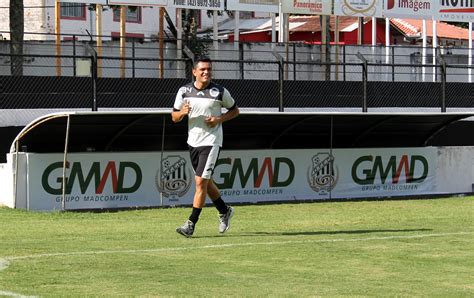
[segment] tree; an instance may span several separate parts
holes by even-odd
[[[9,14],[10,32],[11,39],[10,46],[10,53],[12,54],[11,61],[11,74],[17,76],[23,75],[23,50],[24,28],[24,7],[23,0],[10,0]]]

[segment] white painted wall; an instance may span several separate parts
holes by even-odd
[[[54,0],[24,0],[24,4],[25,32],[44,33],[55,33],[55,19]],[[159,7],[142,7],[142,23],[126,23],[126,32],[134,34],[144,34],[146,38],[159,35]],[[95,15],[95,11],[86,10],[86,20],[75,20],[61,19],[61,34],[82,34],[87,35],[86,29],[93,35],[96,35]],[[119,32],[119,22],[114,22],[112,10],[110,7],[104,6],[105,10],[102,16],[103,21],[102,28],[102,35],[110,35],[114,32]],[[9,26],[9,0],[0,0],[0,31],[10,31]],[[213,17],[208,17],[206,11],[201,11],[201,21],[202,25],[200,29],[208,29],[213,27]],[[25,35],[25,40],[37,40],[54,39],[54,36]],[[175,24],[176,21],[176,9],[172,8],[167,8],[167,12]],[[218,22],[223,21],[229,17],[225,14],[218,17]],[[10,39],[9,34],[1,33],[5,38]],[[167,24],[165,20],[165,30],[167,30]],[[85,37],[81,39],[89,39]]]

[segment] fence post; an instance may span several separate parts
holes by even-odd
[[[283,92],[284,84],[284,63],[282,59],[281,59],[278,64],[279,66],[279,112],[283,112],[284,110],[284,90]]]
[[[244,52],[243,43],[239,43],[238,48],[239,46],[239,58],[240,62],[239,65],[240,75],[240,79],[244,80],[244,62],[243,64],[244,56]]]
[[[135,78],[135,39],[132,39],[132,58],[133,56],[132,63],[132,78]]]
[[[73,41],[72,39],[73,47],[73,76],[76,77],[76,37],[77,36],[73,35]]]
[[[357,56],[361,61],[362,59],[362,69],[363,89],[363,97],[362,110],[363,112],[367,112],[367,99],[368,95],[367,93],[368,73],[368,65],[367,61],[363,55],[359,53],[358,51]]]
[[[297,79],[296,66],[297,64],[296,65],[297,60],[295,59],[297,59],[296,50],[296,44],[293,44],[293,80],[296,81]]]
[[[92,90],[92,100],[91,104],[92,108],[92,111],[96,111],[98,110],[97,107],[97,55],[93,55],[95,54],[91,55],[91,70]]]
[[[395,80],[395,47],[390,48],[392,49],[392,56],[391,54],[392,58],[392,82],[396,81]]]
[[[441,78],[442,82],[441,89],[441,112],[446,112],[446,85],[447,75],[447,71],[446,67],[447,67],[446,63],[442,56],[440,54],[441,70]]]
[[[278,64],[278,68],[279,78],[278,77],[279,83],[279,112],[283,112],[284,110],[284,89],[283,91],[284,85],[284,77],[285,73],[284,68],[284,64],[285,62],[283,57],[274,49],[273,49],[272,53],[273,55],[276,59]]]
[[[343,81],[346,81],[346,46],[344,43],[343,48]]]

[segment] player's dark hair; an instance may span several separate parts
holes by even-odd
[[[205,56],[199,56],[195,58],[193,64],[193,68],[196,68],[198,63],[201,62],[203,62],[212,63],[211,59],[209,57]]]

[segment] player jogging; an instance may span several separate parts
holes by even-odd
[[[232,216],[234,212],[233,208],[227,205],[221,197],[219,190],[213,181],[212,176],[223,141],[222,123],[238,116],[239,110],[234,100],[227,89],[212,82],[212,64],[210,58],[202,57],[194,60],[192,72],[196,80],[180,88],[176,96],[171,116],[174,123],[182,121],[184,117],[188,115],[188,137],[187,141],[189,148],[191,162],[195,173],[195,190],[192,213],[187,221],[175,231],[186,237],[192,237],[207,195],[209,196],[219,213],[219,232],[224,233],[229,229]],[[222,108],[226,108],[227,112],[222,115]]]

